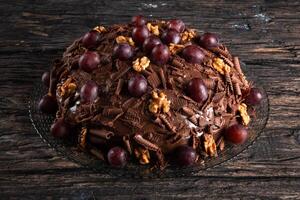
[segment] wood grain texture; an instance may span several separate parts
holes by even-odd
[[[112,1],[72,0],[58,1],[54,0],[34,1],[2,1],[0,3],[0,68],[1,72],[0,85],[0,183],[1,199],[53,199],[61,198],[70,199],[230,199],[300,199],[300,52],[300,1],[264,1],[260,0],[240,1],[200,1],[196,0],[176,1]],[[132,15],[142,13],[146,16],[168,19],[173,18],[180,18],[197,29],[219,33],[234,54],[239,55],[251,70],[252,74],[258,76],[261,83],[267,91],[270,101],[270,118],[265,131],[255,144],[232,161],[215,168],[184,178],[148,179],[124,179],[93,172],[63,158],[41,141],[31,125],[28,116],[27,105],[28,97],[33,88],[33,84],[40,79],[41,73],[50,68],[50,62],[61,54],[66,46],[90,28],[99,24],[108,24],[128,22]]]

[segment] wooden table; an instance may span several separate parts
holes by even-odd
[[[75,199],[167,199],[172,198],[209,199],[214,198],[223,199],[230,198],[255,199],[300,199],[300,1],[253,1],[201,1],[197,0],[146,2],[136,0],[124,1],[102,1],[82,0],[6,1],[2,0],[0,4],[0,143],[0,199],[40,199],[61,197]],[[27,104],[28,98],[33,89],[33,84],[40,80],[41,73],[50,68],[50,62],[61,54],[66,46],[74,39],[96,25],[101,24],[105,25],[129,21],[132,16],[139,13],[159,18],[179,18],[199,29],[220,33],[224,43],[228,44],[233,53],[238,55],[259,78],[268,93],[270,101],[270,117],[266,128],[259,140],[248,150],[244,152],[232,161],[207,171],[200,171],[197,175],[181,178],[149,179],[124,179],[93,172],[63,158],[41,141],[30,123]]]

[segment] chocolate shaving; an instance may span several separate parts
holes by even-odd
[[[105,108],[102,113],[104,116],[113,116],[117,115],[124,112],[123,111],[121,108]]]
[[[184,66],[184,65],[176,56],[174,59],[173,57],[171,64],[172,62],[172,65],[179,68],[183,68]]]
[[[126,110],[133,105],[133,104],[136,100],[136,98],[132,97],[128,99],[123,103],[122,108]]]
[[[160,151],[160,148],[155,144],[154,144],[147,140],[142,137],[142,135],[138,134],[136,134],[133,138],[137,143],[141,145],[150,150],[155,151]]]
[[[152,87],[153,88],[157,88],[161,83],[161,81],[156,72],[152,72],[151,75],[147,76],[149,77],[147,78],[149,83]]]
[[[190,108],[186,106],[182,107],[183,112],[189,116],[190,117],[196,114],[195,113],[191,108]]]
[[[126,148],[130,155],[131,153],[132,155],[132,150],[129,138],[129,136],[123,136],[123,141]]]
[[[166,89],[167,89],[166,82],[166,80],[163,69],[161,68],[160,67],[159,72],[160,78],[163,85],[163,88]]]
[[[236,95],[239,96],[243,95],[242,94],[239,84],[240,83],[235,82],[233,85],[234,90]]]
[[[209,89],[213,89],[215,86],[215,81],[213,79],[209,78],[205,79],[202,79],[202,80],[207,88]]]
[[[119,79],[118,82],[117,87],[115,91],[115,95],[120,95],[122,89],[124,84],[124,80],[123,79]]]
[[[119,70],[118,72],[114,73],[111,75],[111,79],[115,81],[116,80],[120,78],[128,72],[131,68],[132,67],[124,67],[124,68]]]
[[[92,136],[100,137],[104,139],[108,139],[106,140],[110,139],[113,135],[114,137],[114,133],[106,130],[104,129],[90,129],[89,132]]]
[[[233,86],[230,75],[228,71],[225,71],[225,79],[228,85],[229,85],[229,88],[232,92],[233,90]]]
[[[176,133],[176,127],[169,122],[164,115],[159,115],[159,117],[161,120],[165,125],[168,129],[174,133]]]

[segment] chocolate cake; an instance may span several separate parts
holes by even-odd
[[[80,150],[88,152],[116,167],[124,167],[128,161],[143,164],[152,164],[162,169],[169,164],[184,166],[200,163],[207,157],[214,157],[225,148],[226,143],[241,144],[247,139],[247,127],[250,121],[249,108],[260,102],[262,96],[259,90],[251,87],[241,69],[238,57],[232,56],[224,44],[220,42],[218,36],[212,33],[201,33],[194,29],[188,28],[181,20],[159,21],[147,21],[143,16],[135,16],[130,23],[126,24],[107,26],[97,26],[71,44],[63,54],[62,58],[55,61],[50,73],[44,73],[43,80],[49,87],[49,92],[41,100],[39,104],[40,110],[46,113],[56,113],[56,118],[50,130],[54,137],[72,141],[77,145]]]

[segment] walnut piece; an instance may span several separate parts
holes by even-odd
[[[250,117],[247,112],[247,105],[243,103],[239,105],[238,109],[242,118],[243,123],[244,125],[248,125],[250,122]]]
[[[147,23],[147,27],[149,31],[153,34],[157,36],[159,36],[160,32],[159,31],[159,26],[157,25],[152,25],[151,23]]]
[[[191,30],[193,29],[185,31],[181,34],[181,41],[185,43],[185,42],[189,42],[190,41],[195,37],[196,37],[197,34],[196,34],[195,30]]]
[[[213,137],[213,135],[209,134],[204,134],[203,137],[204,141],[203,142],[205,152],[210,156],[217,156],[217,149],[215,141]]]
[[[225,73],[229,73],[230,71],[230,66],[226,64],[223,60],[224,59],[218,58],[214,58],[213,61],[212,65],[220,74],[224,75]]]
[[[132,38],[131,37],[119,36],[117,37],[116,38],[116,42],[119,44],[124,43],[128,43],[129,45],[134,46],[135,44]]]
[[[144,70],[149,66],[150,62],[150,60],[145,56],[141,57],[143,58],[138,58],[134,61],[133,62],[133,67],[135,71],[140,72]]]
[[[152,99],[150,100],[149,111],[155,114],[156,113],[160,112],[162,109],[162,112],[166,113],[169,112],[170,108],[170,100],[167,99],[165,94],[163,92],[159,92],[159,93],[155,91],[152,91]]]
[[[70,94],[74,93],[77,87],[75,83],[71,82],[73,81],[72,78],[67,79],[61,86],[58,86],[59,95],[64,98],[64,97],[68,97]]]
[[[149,150],[142,147],[137,147],[139,148],[134,149],[135,157],[136,155],[137,159],[139,159],[140,164],[148,164],[150,161],[150,155]]]
[[[170,42],[169,49],[171,53],[172,55],[173,53],[173,55],[177,53],[184,48],[184,45],[177,44],[171,43]]]
[[[106,28],[103,26],[96,26],[96,28],[95,26],[93,30],[95,30],[99,32],[100,33],[102,33],[107,32]]]

